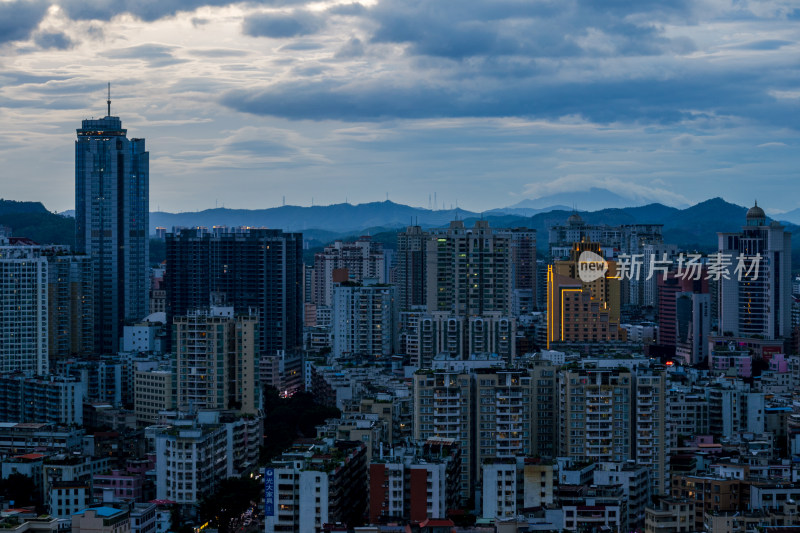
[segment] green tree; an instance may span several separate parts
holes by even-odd
[[[259,482],[249,477],[242,477],[238,478],[229,478],[220,482],[216,490],[200,502],[199,509],[199,515],[203,523],[208,521],[222,533],[227,533],[231,531],[230,524],[232,519],[240,517],[251,505],[251,503],[259,500],[261,493],[261,486]]]
[[[19,507],[33,505],[37,504],[36,497],[36,488],[34,480],[32,478],[20,473],[13,473],[6,478],[0,481],[0,492],[7,501],[13,501],[15,506]]]
[[[322,424],[327,418],[339,418],[342,414],[337,408],[325,406],[315,403],[313,395],[306,392],[298,393],[288,398],[282,398],[277,390],[273,387],[267,387],[264,392],[265,430],[265,441],[261,451],[261,462],[266,463],[279,455],[286,449],[299,437],[316,437],[316,426]]]

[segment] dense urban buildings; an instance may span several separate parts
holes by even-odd
[[[792,281],[790,226],[771,221],[757,205],[745,213],[743,230],[708,236],[717,244],[673,245],[674,229],[659,223],[622,224],[612,215],[553,211],[538,242],[535,217],[478,217],[330,240],[271,228],[224,226],[156,229],[152,258],[146,257],[147,157],[142,141],[128,140],[117,117],[85,121],[76,149],[77,226],[82,239],[75,253],[66,245],[39,244],[0,226],[0,529],[19,531],[94,531],[157,533],[187,529],[251,532],[547,531],[744,532],[792,531],[800,526],[800,320],[800,277]]]
[[[167,235],[166,243],[167,269],[165,280],[167,287],[167,320],[186,314],[191,310],[207,307],[213,303],[232,306],[236,314],[249,314],[252,310],[258,318],[258,348],[261,355],[273,355],[280,351],[296,350],[303,345],[303,300],[302,235],[294,233],[285,233],[279,230],[249,229],[239,232],[226,232],[214,234],[198,229],[181,230]]]

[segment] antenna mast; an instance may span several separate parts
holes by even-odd
[[[111,116],[111,106],[110,87],[110,82],[108,82],[108,89],[107,106],[108,112],[107,116]]]

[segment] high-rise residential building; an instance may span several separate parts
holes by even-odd
[[[12,237],[7,239],[0,238],[0,262],[5,263],[3,279],[7,287],[19,286],[6,294],[7,300],[0,296],[6,315],[2,327],[21,330],[19,335],[9,330],[0,343],[8,349],[16,342],[20,351],[26,344],[29,350],[35,338],[45,334],[47,347],[42,369],[46,372],[57,365],[59,361],[74,356],[94,353],[94,317],[92,281],[92,265],[88,256],[71,254],[68,246],[58,245],[39,245],[29,239]],[[33,281],[41,281],[41,271],[35,276],[31,275],[33,268],[42,267],[46,273],[45,284],[40,283],[37,290],[46,292],[46,301],[44,305],[32,298]],[[31,312],[35,309],[37,313],[44,312],[45,318],[41,320]],[[19,313],[17,319],[12,319],[10,313]],[[13,364],[13,359],[6,359],[6,365]],[[15,370],[9,366],[3,366],[6,371]],[[24,328],[28,333],[22,334]]]
[[[615,250],[625,254],[638,254],[643,253],[643,246],[650,244],[659,244],[663,242],[662,232],[663,224],[636,224],[616,226],[587,224],[579,214],[576,212],[569,216],[565,224],[552,226],[549,230],[549,247],[551,259],[556,260],[570,257],[570,253],[573,243],[584,241],[600,243],[604,250],[610,253]]]
[[[257,319],[253,316],[233,316],[233,308],[212,308],[208,310],[193,310],[184,316],[174,317],[174,344],[173,348],[176,365],[175,384],[177,406],[213,409],[233,409],[246,414],[254,414],[257,408],[255,374],[257,366]]]
[[[55,368],[59,361],[75,355],[81,356],[93,353],[95,347],[94,324],[94,306],[93,275],[91,258],[86,255],[72,255],[65,247],[53,246],[43,248],[43,254],[48,258],[48,331],[49,361],[51,368]]]
[[[723,255],[723,269],[725,273],[719,281],[719,333],[745,337],[758,336],[768,339],[781,339],[789,336],[791,331],[791,233],[776,221],[768,223],[765,211],[756,204],[746,213],[746,224],[739,233],[718,233],[719,253]]]
[[[398,308],[402,311],[408,311],[426,305],[426,242],[430,235],[419,226],[409,226],[406,230],[398,234],[397,247],[397,270]]]
[[[376,357],[388,357],[393,353],[394,343],[395,304],[394,299],[395,291],[394,287],[376,283],[376,280],[366,280],[364,284],[348,282],[334,286],[333,309],[333,353],[337,358],[346,355],[364,355]]]
[[[478,221],[472,229],[466,229],[462,221],[453,221],[447,229],[422,230],[421,226],[410,226],[398,235],[397,262],[397,277],[399,310],[408,311],[426,306],[430,312],[447,311],[456,314],[478,314],[484,310],[496,310],[508,314],[513,308],[529,313],[536,302],[536,230],[525,228],[490,228],[486,221]]]
[[[48,261],[41,253],[41,248],[30,243],[24,245],[17,243],[11,245],[4,238],[0,243],[0,373],[19,371],[31,375],[35,374],[42,375],[48,373]]]
[[[536,307],[536,293],[537,285],[536,280],[537,262],[536,255],[537,235],[536,230],[525,228],[517,228],[509,230],[495,230],[501,234],[507,234],[510,238],[512,277],[512,311],[515,316],[532,313]]]
[[[75,199],[76,251],[90,256],[93,265],[95,350],[99,353],[116,353],[125,321],[139,320],[148,314],[149,220],[149,156],[142,138],[129,139],[119,117],[111,116],[109,99],[107,116],[103,118],[83,120],[75,145]]]
[[[633,430],[635,442],[635,460],[637,465],[646,467],[650,474],[650,493],[654,495],[668,495],[670,492],[668,462],[669,451],[668,398],[669,388],[665,371],[658,369],[649,369],[639,368],[636,372],[636,379],[634,392],[636,409],[635,414],[635,426]]]
[[[512,310],[511,291],[512,287],[511,242],[510,236],[492,230],[487,221],[479,220],[472,229],[466,229],[461,221],[452,221],[446,232],[439,233],[426,241],[426,304],[429,312],[449,312],[458,316],[478,315],[491,311],[498,311],[509,316]]]
[[[571,370],[563,370],[560,374],[560,393],[561,417],[559,425],[560,435],[560,455],[576,461],[623,462],[633,459],[634,406],[633,401],[635,376],[626,367],[614,368],[590,368]]]
[[[475,372],[476,387],[475,392],[475,408],[477,428],[475,454],[476,465],[481,465],[487,458],[512,458],[518,455],[531,455],[532,422],[531,418],[532,394],[532,378],[526,370],[500,370],[480,369]]]
[[[417,442],[434,438],[453,439],[461,449],[461,502],[468,502],[477,475],[473,442],[474,438],[473,388],[471,374],[424,370],[415,373],[413,380],[413,396],[414,406],[413,437]]]
[[[675,314],[676,318],[676,358],[683,361],[689,365],[695,365],[707,359],[709,354],[709,338],[711,327],[711,298],[709,294],[685,292],[677,294]]]
[[[165,278],[167,289],[167,318],[188,314],[190,310],[208,307],[213,297],[234,308],[235,314],[249,314],[252,308],[258,319],[258,349],[261,355],[275,355],[280,351],[289,352],[303,346],[303,288],[302,233],[284,233],[280,230],[249,228],[241,231],[222,231],[212,234],[198,229],[182,230],[167,235],[166,245],[167,267]]]
[[[702,265],[697,274],[690,277],[678,277],[676,271],[669,271],[665,278],[659,275],[657,280],[658,344],[676,347],[676,355],[688,364],[696,364],[708,357],[708,337],[711,325],[711,296],[709,292],[708,270],[706,265]]]
[[[676,251],[674,246],[663,244],[663,224],[636,224],[616,226],[587,224],[578,213],[573,213],[567,220],[565,224],[552,226],[549,231],[549,247],[551,259],[555,261],[570,258],[573,244],[577,242],[591,242],[598,243],[606,257],[610,258],[618,254],[630,257],[635,256],[638,264],[642,266],[643,275],[622,279],[620,285],[620,299],[622,305],[655,306],[655,277],[647,279],[651,262],[655,259],[662,260],[664,252],[671,258]]]
[[[430,367],[434,357],[442,353],[448,353],[451,357],[468,358],[471,354],[486,353],[493,353],[498,355],[510,364],[516,356],[515,344],[516,320],[497,312],[488,312],[481,315],[466,318],[445,312],[418,313],[409,312],[405,313],[404,340],[406,352],[414,365],[424,368]]]
[[[334,271],[346,270],[347,280],[362,282],[368,279],[374,279],[381,283],[386,283],[385,257],[382,244],[374,241],[368,236],[364,236],[353,242],[336,241],[331,245],[325,247],[323,251],[315,254],[313,273],[313,287],[312,302],[318,305],[333,306],[333,293],[335,281]]]
[[[559,400],[558,367],[545,361],[536,361],[529,370],[531,378],[532,393],[531,398],[531,454],[536,456],[554,458],[558,456],[559,414],[560,405]]]
[[[641,247],[641,274],[634,279],[625,279],[629,298],[623,298],[623,303],[631,305],[650,307],[656,307],[658,303],[658,282],[666,277],[664,273],[658,271],[659,266],[668,261],[673,262],[678,255],[678,248],[674,245],[660,243],[658,244],[647,244]]]

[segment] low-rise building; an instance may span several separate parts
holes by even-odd
[[[176,419],[169,425],[154,429],[156,457],[156,488],[157,498],[171,500],[181,505],[192,505],[214,490],[221,480],[250,472],[256,463],[263,432],[263,420],[255,417],[238,417],[231,413],[221,413],[217,411],[201,411],[197,416],[187,419]]]
[[[87,508],[77,513],[72,516],[72,533],[131,533],[130,514],[128,511],[109,507],[97,507],[95,508]]]
[[[134,375],[134,408],[137,425],[144,426],[155,424],[159,422],[159,412],[174,409],[174,376],[172,370],[166,369],[151,370],[136,371]]]
[[[332,445],[321,443],[296,446],[285,453],[264,470],[266,532],[290,531],[300,533],[318,533],[324,524],[342,523],[350,527],[360,525],[367,511],[367,470],[366,447],[363,443],[351,442],[338,442]]]
[[[659,507],[647,507],[645,511],[645,533],[686,533],[694,531],[694,502],[689,500],[682,500],[667,498],[661,498]]]
[[[460,449],[453,439],[430,439],[418,448],[393,450],[390,457],[373,459],[370,464],[369,517],[371,523],[408,518],[415,522],[421,522],[427,519],[445,518],[447,510],[457,508],[460,501],[460,472],[461,462]]]

